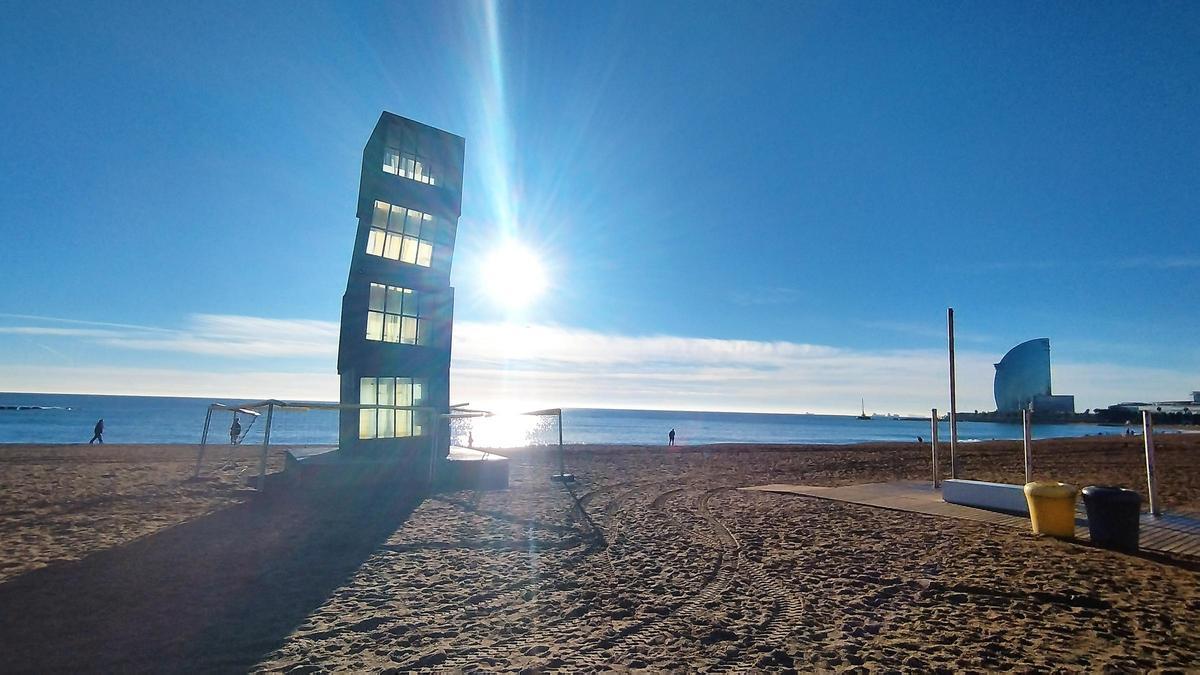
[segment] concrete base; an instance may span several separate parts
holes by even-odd
[[[1028,505],[1023,490],[1024,485],[1006,484],[956,479],[942,480],[942,495],[945,502],[989,510],[1028,516]]]
[[[509,459],[500,455],[457,446],[451,446],[445,468],[439,480],[438,488],[442,490],[502,490],[508,488],[509,476]]]

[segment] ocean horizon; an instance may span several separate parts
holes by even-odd
[[[578,408],[563,408],[562,437],[566,444],[666,445],[668,432],[674,428],[678,445],[701,445],[725,443],[841,445],[868,442],[912,442],[929,439],[930,421],[879,416],[867,421],[848,415]],[[199,443],[207,408],[214,398],[2,392],[0,396],[0,443],[87,443],[96,420],[105,419],[105,442],[142,444]],[[553,416],[501,416],[492,418],[454,420],[451,433],[455,444],[497,448],[557,444],[558,428]],[[337,437],[337,413],[331,410],[277,411],[272,426],[271,445],[333,445]],[[1021,439],[1022,430],[1019,424],[959,421],[959,442]],[[1034,438],[1055,438],[1119,434],[1115,428],[1087,423],[1034,425]],[[265,422],[243,417],[244,444],[261,443]],[[212,419],[209,443],[228,442],[229,419],[223,414]],[[948,422],[939,423],[941,439],[949,439]],[[241,404],[251,399],[223,399],[224,403]]]

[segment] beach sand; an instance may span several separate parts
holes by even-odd
[[[1125,555],[978,523],[888,511],[797,496],[738,491],[737,487],[768,483],[827,485],[929,477],[928,448],[908,443],[844,447],[709,446],[668,451],[661,447],[571,447],[566,465],[579,479],[571,494],[549,480],[558,460],[549,449],[514,450],[510,490],[442,494],[419,500],[384,490],[314,495],[306,500],[246,495],[236,477],[256,467],[255,449],[243,448],[205,464],[206,481],[190,482],[194,446],[7,446],[0,449],[0,646],[5,670],[169,670],[318,672],[324,670],[691,670],[994,669],[1192,669],[1200,665],[1200,564]],[[1144,491],[1145,474],[1139,439],[1109,437],[1037,442],[1034,476],[1077,483],[1116,483]],[[1200,435],[1171,435],[1158,438],[1159,487],[1169,509],[1200,510]],[[1018,483],[1024,474],[1018,443],[961,444],[963,476]]]

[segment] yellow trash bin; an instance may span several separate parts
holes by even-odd
[[[1033,533],[1063,538],[1073,538],[1075,531],[1075,507],[1078,490],[1074,486],[1059,482],[1030,482],[1023,487],[1029,509]]]

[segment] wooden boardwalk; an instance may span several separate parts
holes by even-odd
[[[1031,526],[1028,518],[943,502],[939,490],[934,489],[929,481],[900,481],[887,483],[873,483],[835,487],[774,484],[741,488],[748,490],[796,494],[900,511],[963,519],[1028,530]],[[1157,517],[1142,513],[1139,534],[1140,548],[1145,550],[1200,558],[1200,518],[1198,514],[1170,513]],[[1076,525],[1076,539],[1087,541],[1090,537],[1085,514],[1081,500],[1077,506]]]

